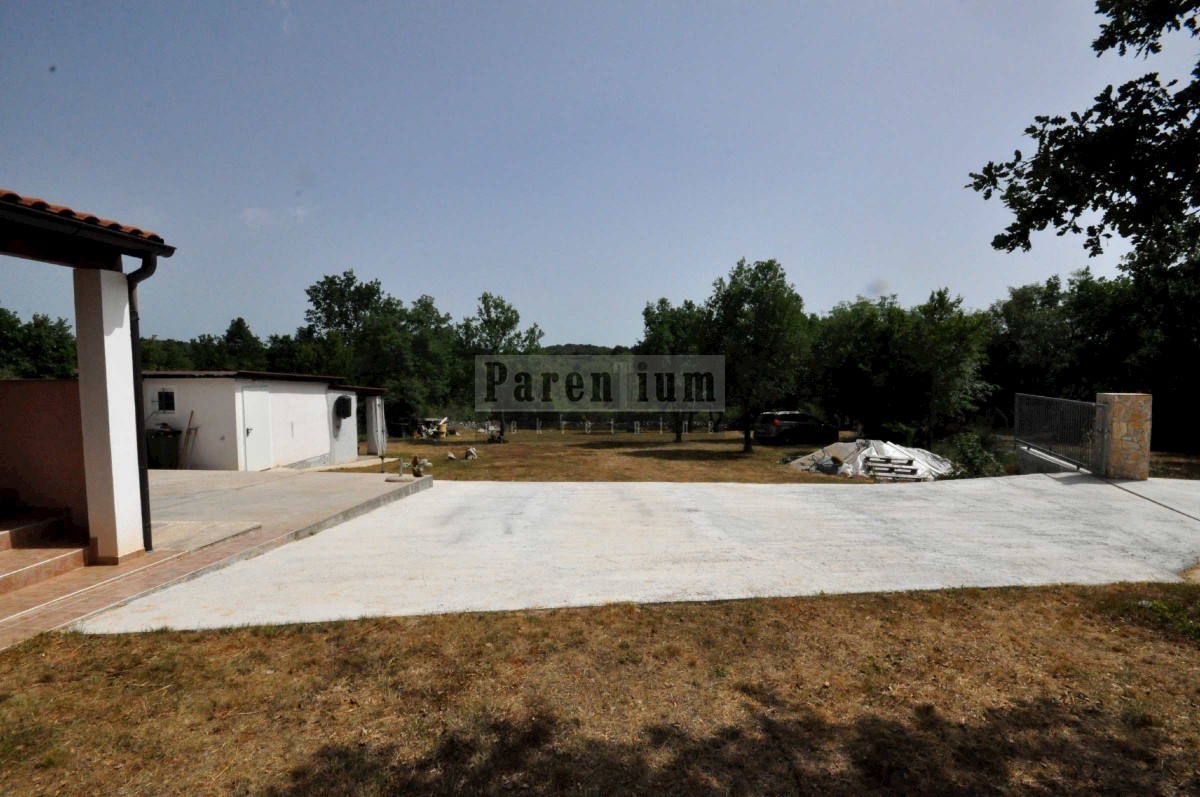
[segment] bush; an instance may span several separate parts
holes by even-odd
[[[875,434],[868,433],[867,437],[878,439],[898,445],[910,447],[917,445],[921,429],[917,425],[894,422],[888,422],[879,425],[878,429]]]
[[[985,444],[980,435],[972,431],[959,433],[951,439],[949,455],[955,465],[952,478],[968,478],[1005,475],[1005,468]]]

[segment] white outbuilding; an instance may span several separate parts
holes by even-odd
[[[248,371],[148,371],[143,374],[145,418],[144,428],[169,435],[179,432],[179,455],[189,469],[256,471],[280,467],[300,468],[351,462],[359,458],[358,401],[364,400],[367,430],[383,424],[382,389],[348,385],[339,377]],[[376,435],[367,433],[368,453],[376,454]],[[194,431],[187,435],[188,423]]]

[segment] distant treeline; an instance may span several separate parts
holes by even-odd
[[[1156,448],[1195,451],[1200,445],[1195,421],[1185,413],[1185,392],[1200,353],[1198,274],[1184,267],[1107,279],[1080,270],[1064,283],[1058,278],[1016,288],[986,311],[968,310],[946,289],[933,292],[925,303],[905,308],[892,296],[846,302],[823,314],[806,313],[802,300],[777,261],[741,262],[715,284],[705,303],[656,301],[643,308],[643,338],[630,347],[571,344],[544,346],[538,325],[522,326],[520,313],[500,296],[484,293],[474,314],[457,322],[437,308],[433,297],[421,296],[407,303],[386,293],[378,281],[361,282],[352,271],[325,277],[309,287],[305,324],[292,334],[258,337],[244,318],[234,318],[222,334],[204,334],[187,341],[151,337],[142,341],[144,369],[262,370],[343,376],[355,383],[386,387],[391,418],[448,414],[463,419],[473,416],[473,356],[484,353],[572,353],[725,354],[729,409],[723,421],[732,425],[766,409],[804,408],[868,435],[924,444],[972,424],[1009,425],[1015,391],[1090,400],[1098,391],[1146,391],[1154,394]],[[74,366],[74,343],[67,322],[36,315],[26,323],[0,307],[0,377],[70,377]]]

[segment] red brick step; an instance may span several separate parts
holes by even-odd
[[[0,594],[5,594],[46,580],[86,565],[87,548],[76,545],[62,544],[39,547],[23,547],[0,551]]]
[[[0,517],[0,551],[23,547],[33,547],[47,543],[63,541],[64,535],[63,524],[65,513],[58,511],[27,510],[13,515]]]

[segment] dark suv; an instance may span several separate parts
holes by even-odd
[[[838,430],[836,426],[824,422],[814,416],[804,413],[792,411],[779,411],[760,414],[754,424],[753,430],[755,439],[763,443],[805,443],[826,444],[838,441]]]

